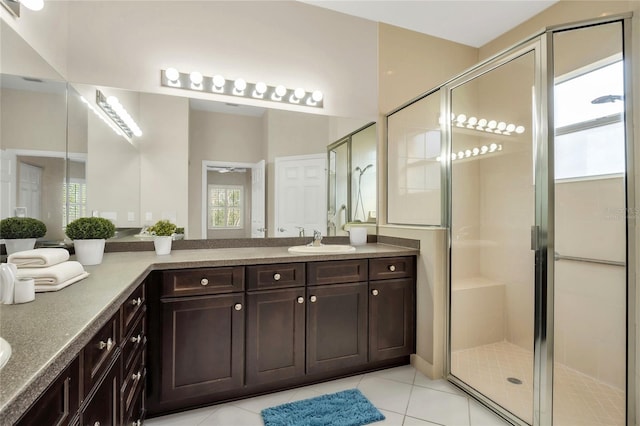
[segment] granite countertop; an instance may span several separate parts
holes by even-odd
[[[0,424],[7,425],[15,422],[117,310],[135,288],[143,281],[150,271],[163,269],[279,263],[297,261],[332,260],[409,255],[416,255],[419,251],[415,249],[377,243],[358,246],[355,252],[337,255],[325,254],[290,254],[285,247],[258,247],[174,250],[167,256],[157,256],[151,251],[105,253],[102,265],[85,267],[90,276],[57,292],[37,293],[35,302],[17,305],[0,305],[0,335],[11,344],[12,356],[0,373]]]

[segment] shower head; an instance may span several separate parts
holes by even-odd
[[[623,96],[617,95],[606,95],[595,98],[591,102],[592,104],[596,104],[613,103],[616,101],[621,101],[623,100]]]
[[[359,171],[361,176],[365,171],[371,167],[373,167],[373,164],[370,164],[368,165],[362,169],[358,166],[356,167],[354,171],[358,172]]]

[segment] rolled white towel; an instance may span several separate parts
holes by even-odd
[[[8,263],[13,263],[19,268],[44,268],[58,264],[67,261],[69,258],[69,252],[63,248],[38,248],[14,253],[8,256]]]
[[[35,286],[44,285],[58,285],[86,273],[82,265],[76,261],[67,261],[55,265],[43,268],[23,268],[17,270],[17,278],[34,278]]]

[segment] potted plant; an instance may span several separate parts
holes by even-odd
[[[11,217],[0,220],[0,238],[5,239],[5,246],[8,255],[16,252],[33,249],[37,238],[43,237],[46,233],[46,225],[38,219],[26,217]]]
[[[165,255],[170,254],[173,237],[176,230],[176,225],[167,220],[160,220],[149,228],[149,232],[154,236],[154,246],[157,255]]]
[[[110,220],[98,217],[86,217],[77,219],[69,223],[66,228],[66,235],[73,240],[77,260],[84,265],[96,265],[102,262],[105,244],[105,240],[115,235],[115,226]]]
[[[176,240],[180,240],[184,239],[184,227],[176,227],[175,234],[174,232],[173,239]]]

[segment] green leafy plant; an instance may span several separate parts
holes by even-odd
[[[184,227],[176,227],[175,233],[178,234],[184,234]]]
[[[38,219],[25,217],[11,217],[0,220],[0,238],[9,239],[18,239],[41,238],[46,234],[46,225]]]
[[[169,236],[173,235],[176,231],[176,225],[167,220],[160,220],[149,228],[149,232],[157,236]]]
[[[98,239],[107,239],[113,237],[115,234],[115,225],[109,220],[104,218],[94,217],[88,217],[84,218],[79,218],[69,223],[66,228],[66,235],[73,240]]]

